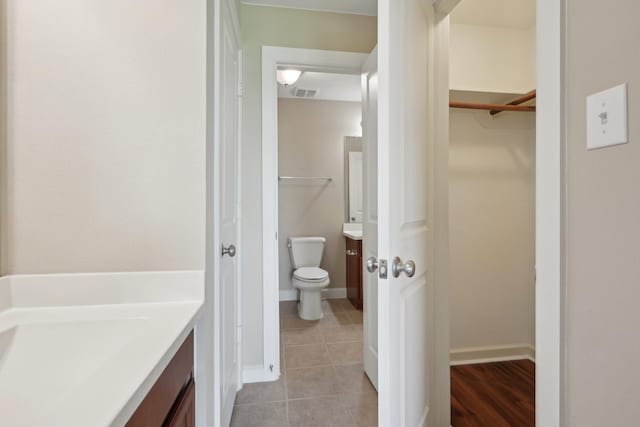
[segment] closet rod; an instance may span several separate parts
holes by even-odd
[[[520,105],[536,98],[537,94],[537,90],[532,90],[524,95],[515,99],[507,104],[508,105]],[[495,110],[491,110],[490,113],[492,116],[497,114],[501,112],[502,111]]]
[[[535,112],[537,107],[533,106],[509,105],[481,103],[460,102],[452,101],[448,104],[450,108],[470,109],[481,110],[498,111],[531,112]]]

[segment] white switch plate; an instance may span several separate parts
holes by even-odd
[[[612,88],[592,95],[587,97],[587,149],[591,150],[616,145],[628,143],[628,128],[627,124],[628,120],[627,105],[627,83]]]

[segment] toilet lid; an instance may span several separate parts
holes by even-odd
[[[294,273],[294,277],[300,280],[309,281],[316,281],[325,280],[328,276],[328,272],[320,268],[316,267],[302,267],[304,268],[297,269]]]

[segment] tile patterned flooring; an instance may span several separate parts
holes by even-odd
[[[362,365],[363,342],[362,312],[355,310],[348,300],[327,300],[323,302],[324,319],[314,322],[301,320],[298,316],[295,302],[280,302],[282,376],[278,382],[247,384],[238,395],[231,423],[233,427],[271,426],[276,427],[320,427],[377,426],[377,393],[364,373]]]

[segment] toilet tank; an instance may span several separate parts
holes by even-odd
[[[288,240],[288,245],[291,262],[294,269],[305,267],[320,267],[326,240],[324,237],[290,237]]]

